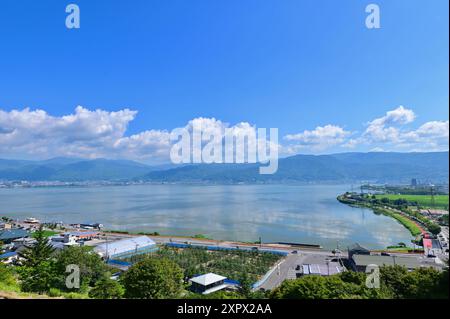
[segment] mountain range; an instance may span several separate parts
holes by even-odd
[[[409,183],[413,177],[422,182],[448,183],[449,169],[449,152],[411,153],[376,152],[362,153],[355,152],[324,155],[297,155],[280,159],[277,173],[270,175],[259,175],[260,164],[204,164],[177,166],[173,165],[151,166],[128,160],[116,160],[98,159],[90,160],[71,158],[56,158],[40,161],[14,160],[0,159],[0,180],[55,181],[130,181],[165,182],[238,183],[319,182],[340,182],[363,181],[378,183]]]

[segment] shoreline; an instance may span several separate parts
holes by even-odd
[[[366,208],[371,209],[374,214],[381,214],[393,218],[409,231],[412,237],[416,238],[420,235],[425,236],[428,232],[423,227],[406,215],[406,213],[402,213],[394,211],[386,206],[384,207],[379,207],[375,205],[369,203],[365,201],[361,202],[350,200],[344,197],[344,195],[339,195],[337,198],[338,201],[344,204],[349,206],[354,207]]]

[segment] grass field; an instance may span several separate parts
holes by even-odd
[[[54,231],[48,230],[44,230],[44,237],[50,237],[55,235],[59,233]],[[33,232],[32,237],[35,237],[35,235]]]
[[[399,198],[407,200],[413,202],[417,202],[420,206],[428,208],[444,209],[448,209],[449,201],[449,195],[435,195],[435,204],[433,207],[430,195],[403,195],[385,194],[375,196],[379,199],[386,197],[391,200],[399,199]]]

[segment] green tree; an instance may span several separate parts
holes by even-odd
[[[250,277],[247,273],[243,273],[239,279],[240,286],[239,287],[239,293],[246,297],[247,297],[251,294],[252,286],[253,283]]]
[[[23,266],[30,267],[36,267],[41,263],[49,260],[52,256],[55,250],[50,244],[41,225],[37,231],[33,234],[36,241],[36,243],[29,247],[18,255],[23,258],[23,263],[22,261]]]
[[[20,268],[19,271],[21,282],[21,287],[22,291],[28,292],[32,292],[43,293],[48,292],[55,284],[55,272],[54,263],[50,260],[46,260],[39,263],[33,266],[25,266]]]
[[[130,298],[156,299],[173,298],[179,296],[183,288],[182,280],[183,278],[183,273],[181,268],[174,262],[165,258],[155,258],[147,257],[147,258],[135,264],[122,276],[121,281],[125,289],[125,297]]]
[[[381,284],[391,291],[394,297],[394,298],[409,299],[448,298],[448,270],[441,271],[431,268],[419,268],[409,272],[405,267],[397,266],[386,266],[380,268],[380,274]]]
[[[430,223],[427,227],[430,232],[435,235],[439,234],[441,231],[441,227],[438,225],[434,223]]]
[[[293,280],[287,280],[283,282],[281,286],[277,288],[271,293],[270,297],[277,299],[338,299],[351,298],[357,296],[360,289],[357,285],[345,282],[338,276],[330,276],[326,277],[316,276],[306,276],[301,278]]]
[[[0,262],[0,283],[2,283],[8,286],[16,283],[16,280],[13,269],[12,267],[7,265]]]
[[[108,270],[108,268],[99,256],[88,247],[82,246],[72,246],[64,249],[56,254],[55,259],[56,272],[59,282],[58,288],[65,289],[66,267],[69,265],[74,264],[78,266],[80,270],[80,282],[82,289],[87,289],[88,286],[93,286],[98,280],[102,279]]]
[[[115,280],[109,278],[109,277],[105,276],[105,277],[96,282],[95,286],[91,289],[89,293],[89,297],[97,299],[120,299],[124,294],[124,288],[120,283]]]
[[[54,254],[55,250],[49,243],[42,226],[40,226],[38,230],[33,234],[36,241],[32,246],[26,248],[23,252],[19,253],[19,256],[23,258],[21,265],[18,269],[20,280],[22,291],[43,293],[48,291],[55,281],[55,271],[54,262],[52,258]]]

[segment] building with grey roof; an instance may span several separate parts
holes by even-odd
[[[397,256],[393,255],[389,256],[373,255],[363,255],[353,254],[351,260],[352,265],[356,271],[365,272],[367,267],[370,265],[385,266],[391,266],[398,265],[403,266],[410,270],[418,268],[422,266],[420,258],[411,256]]]

